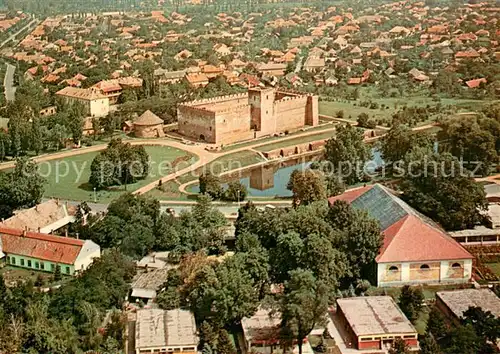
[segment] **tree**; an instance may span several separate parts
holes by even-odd
[[[54,281],[59,281],[62,279],[61,268],[61,267],[58,263],[55,267],[54,274]]]
[[[380,147],[383,159],[387,164],[391,164],[403,160],[404,156],[413,149],[420,147],[425,148],[430,152],[432,151],[432,140],[426,133],[415,133],[405,125],[399,124],[392,127],[386,135],[382,137]]]
[[[42,150],[43,146],[43,138],[40,123],[38,118],[34,118],[32,123],[31,132],[31,147],[33,151],[34,151],[36,155]]]
[[[0,217],[5,218],[10,217],[13,211],[20,208],[31,208],[40,202],[42,198],[46,181],[38,172],[38,168],[36,164],[26,158],[17,158],[16,165],[13,171],[0,174]]]
[[[112,139],[108,145],[107,149],[97,155],[92,162],[91,167],[91,173],[89,178],[89,182],[95,189],[102,189],[113,185],[120,184],[126,185],[137,181],[146,178],[149,172],[149,157],[144,146],[133,146],[129,143],[123,143],[121,139]]]
[[[330,172],[335,173],[343,177],[343,179],[349,186],[361,181],[364,176],[364,167],[366,162],[371,158],[371,154],[369,146],[364,143],[363,132],[348,124],[343,126],[338,127],[336,136],[327,141],[326,146],[325,158],[330,165],[329,168]]]
[[[336,196],[341,194],[345,192],[346,187],[344,183],[340,177],[336,175],[331,175],[326,178],[326,184],[327,196],[329,197]]]
[[[307,205],[315,201],[326,199],[326,194],[324,178],[320,171],[308,169],[304,171],[294,170],[291,175],[286,189],[293,191],[293,202],[294,206],[303,205]]]
[[[439,134],[441,140],[446,141],[452,155],[465,162],[469,167],[473,168],[477,166],[477,172],[483,175],[488,174],[492,164],[498,162],[498,155],[497,153],[500,149],[500,123],[492,118],[466,117],[458,116],[458,117],[447,119],[441,125],[442,129]]]
[[[295,340],[298,344],[299,354],[302,354],[302,349],[303,341],[316,325],[321,325],[325,323],[328,304],[328,291],[326,286],[315,278],[312,272],[298,269],[291,272],[290,276],[290,280],[285,283],[284,294],[281,301],[281,333],[282,337],[286,343],[291,343]]]
[[[449,354],[454,354],[458,353],[465,354],[476,354],[481,352],[482,341],[476,333],[472,325],[468,324],[464,326],[459,326],[452,328],[449,334],[446,339],[444,353]]]
[[[424,297],[421,288],[413,288],[408,285],[402,286],[401,292],[399,298],[399,305],[401,309],[408,319],[413,323],[418,319],[421,310]]]
[[[400,338],[396,338],[393,343],[393,344],[388,353],[391,354],[410,354],[410,351],[408,346],[404,340]]]
[[[438,155],[434,154],[412,158],[412,171],[404,176],[400,187],[403,192],[403,200],[422,213],[438,222],[447,230],[457,230],[473,228],[478,224],[486,224],[490,220],[482,214],[487,210],[487,203],[483,186],[470,177],[468,171],[462,168],[458,160],[449,154]]]
[[[440,347],[434,338],[433,335],[428,333],[423,338],[419,340],[420,350],[420,354],[441,354],[441,351],[442,352]]]
[[[200,193],[209,195],[214,201],[220,199],[223,194],[223,189],[219,177],[208,172],[199,176],[199,181]]]
[[[229,201],[238,202],[245,200],[247,195],[247,189],[245,185],[244,185],[239,181],[231,181],[233,182],[229,182],[227,189],[225,190],[223,195],[225,200]]]
[[[496,343],[500,336],[500,319],[494,315],[489,311],[484,311],[479,307],[469,307],[463,314],[463,321],[462,321],[464,325],[470,324],[474,329],[479,337],[484,339],[485,346],[487,342],[492,343]]]
[[[444,337],[447,333],[447,328],[442,315],[440,311],[435,307],[433,307],[429,314],[429,318],[427,322],[426,331],[427,333],[432,334],[434,338],[439,339]]]
[[[336,201],[329,209],[327,218],[333,228],[339,231],[338,238],[336,245],[347,257],[348,267],[353,278],[369,279],[373,277],[373,270],[375,259],[382,245],[383,237],[380,231],[380,226],[378,222],[370,217],[365,211],[353,209],[350,205],[343,201]]]
[[[217,352],[221,354],[233,354],[237,351],[230,337],[228,332],[224,329],[221,329],[219,333],[218,343],[217,348]]]
[[[358,115],[357,121],[357,125],[360,127],[369,129],[373,129],[376,127],[376,123],[374,121],[370,120],[368,114],[363,112]]]

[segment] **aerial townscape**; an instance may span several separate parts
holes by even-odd
[[[500,0],[0,0],[0,354],[500,354]]]

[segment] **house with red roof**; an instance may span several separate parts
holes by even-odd
[[[62,274],[71,275],[75,275],[89,267],[92,263],[94,259],[99,258],[101,253],[99,245],[89,240],[84,240],[45,234],[37,232],[32,232],[21,229],[14,229],[1,226],[0,229],[0,258],[4,258],[6,263],[11,266],[19,267],[39,271],[54,272],[57,266],[59,266]]]
[[[481,84],[482,83],[486,84],[487,83],[487,79],[485,78],[478,78],[480,79],[476,79],[470,80],[465,82],[468,88],[478,88]]]
[[[341,195],[329,198],[330,205],[339,200],[347,202],[355,209],[364,210],[373,218],[379,221],[384,238],[380,253],[376,258],[377,270],[377,286],[397,286],[405,284],[444,283],[464,283],[470,281],[472,274],[472,264],[473,256],[449,235],[437,224],[411,207],[395,195],[393,191],[379,184],[373,185],[347,191]]]

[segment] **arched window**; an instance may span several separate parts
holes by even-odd
[[[453,263],[452,266],[452,268],[457,269],[458,269],[462,268],[461,264],[457,263]]]
[[[423,264],[420,266],[420,270],[430,270],[430,269],[429,265],[425,264]]]
[[[400,269],[396,266],[391,266],[390,268],[389,266],[389,271],[392,272],[398,272],[399,270]]]

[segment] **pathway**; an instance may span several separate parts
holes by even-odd
[[[4,79],[4,90],[6,101],[14,101],[16,88],[14,86],[14,76],[16,68],[16,67],[9,63],[6,63],[6,68],[7,66],[6,73]]]
[[[33,18],[30,22],[20,29],[20,30],[13,34],[8,38],[1,43],[0,44],[0,48],[4,47],[8,42],[15,40],[16,37],[21,33],[27,29],[27,28],[37,24],[41,21],[37,20],[39,19]]]

